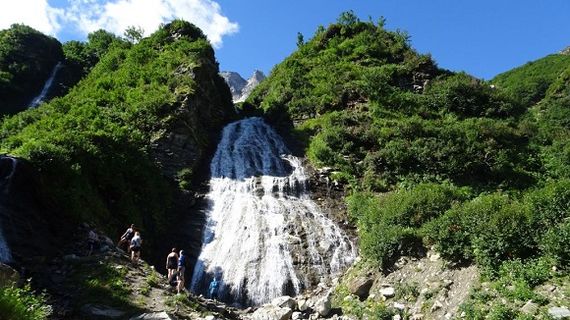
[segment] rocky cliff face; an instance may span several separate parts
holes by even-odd
[[[230,88],[230,89],[234,103],[243,102],[250,95],[253,90],[260,82],[267,77],[259,70],[255,70],[253,74],[247,81],[240,76],[237,72],[229,72],[227,71],[219,73],[224,79]]]

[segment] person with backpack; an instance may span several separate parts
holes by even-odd
[[[180,250],[180,254],[179,255],[177,272],[178,280],[178,281],[177,291],[179,295],[182,291],[184,291],[185,281],[185,273],[186,267],[187,257],[184,250]]]
[[[130,241],[131,241],[133,237],[135,232],[134,229],[134,224],[131,224],[130,227],[128,227],[124,234],[121,236],[117,246],[121,248],[122,247],[126,245],[127,251],[131,250],[129,249]]]
[[[208,294],[210,299],[214,299],[214,300],[218,298],[218,292],[219,282],[216,277],[214,277],[209,286]]]
[[[177,272],[178,265],[179,259],[176,248],[172,248],[171,253],[167,256],[166,263],[166,268],[168,272],[168,284],[172,283],[173,279]]]
[[[142,239],[139,232],[135,232],[134,236],[132,238],[130,243],[131,259],[132,262],[135,263],[140,259],[140,255],[142,243]]]

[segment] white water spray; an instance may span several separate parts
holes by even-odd
[[[35,97],[32,101],[29,106],[29,108],[34,108],[40,105],[44,100],[52,85],[54,79],[57,74],[57,73],[61,68],[63,63],[59,62],[58,62],[52,70],[50,76],[45,83],[42,90],[39,95]]]
[[[324,215],[310,198],[306,187],[307,177],[299,159],[291,155],[280,137],[260,118],[250,118],[232,123],[226,127],[211,164],[210,192],[207,197],[210,202],[203,238],[203,247],[195,267],[191,287],[195,293],[206,293],[209,282],[214,276],[222,281],[218,293],[219,299],[244,305],[259,305],[284,294],[297,295],[304,289],[324,281],[341,272],[352,263],[356,255],[356,249],[338,226]]]

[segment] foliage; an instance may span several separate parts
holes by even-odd
[[[0,319],[23,320],[43,320],[48,318],[52,312],[51,306],[47,305],[47,298],[45,294],[35,294],[30,288],[29,284],[28,284],[22,288],[14,287],[0,287]]]
[[[86,78],[68,94],[36,109],[23,112],[4,120],[0,127],[0,150],[30,161],[40,174],[42,197],[48,206],[64,213],[70,222],[89,221],[101,226],[110,234],[115,234],[127,224],[134,223],[147,233],[147,239],[157,238],[169,221],[166,214],[170,204],[172,188],[152,159],[151,141],[161,137],[177,118],[173,115],[181,106],[181,101],[200,95],[202,99],[210,99],[211,93],[202,90],[225,92],[221,86],[212,49],[200,30],[187,22],[175,21],[164,26],[151,36],[132,46],[115,45],[115,37],[105,32],[96,32],[90,35],[86,49],[101,59]],[[197,153],[207,147],[210,127],[220,126],[225,112],[231,108],[229,95],[223,102],[202,105],[192,122],[185,124],[194,132],[203,134],[195,136]],[[180,70],[194,71],[195,79]],[[202,81],[201,77],[208,77],[199,88],[196,81]],[[220,108],[217,114],[205,108]],[[216,94],[223,99],[226,95]],[[201,116],[209,120],[203,122]]]
[[[441,215],[455,203],[467,197],[468,191],[449,185],[427,184],[421,184],[410,190],[401,190],[379,197],[375,197],[369,193],[355,193],[348,198],[348,208],[351,215],[357,222],[361,239],[360,245],[363,254],[367,257],[379,262],[380,266],[387,267],[400,255],[415,253],[421,246],[421,239],[420,228],[426,223]]]
[[[570,55],[556,54],[552,54],[538,60],[526,63],[525,65],[518,67],[496,76],[491,82],[500,88],[507,90],[520,100],[526,106],[530,106],[538,102],[544,98],[548,89],[564,69],[570,67]]]
[[[63,60],[63,52],[60,44],[55,38],[47,36],[36,30],[21,24],[13,24],[10,28],[0,31],[0,100],[2,104],[0,111],[0,115],[15,113],[24,107],[36,95],[41,91],[43,84],[50,74],[57,62]]]

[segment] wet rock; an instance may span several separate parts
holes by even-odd
[[[395,295],[395,289],[392,287],[384,287],[380,289],[380,293],[383,297],[388,298],[394,297]]]
[[[122,318],[125,314],[125,312],[120,310],[109,307],[110,306],[91,304],[85,304],[81,309],[81,311],[85,316],[93,318],[106,318],[117,319]]]
[[[290,310],[295,310],[297,307],[297,302],[292,297],[288,296],[281,296],[283,297],[278,297],[272,300],[271,304],[278,307],[284,308],[286,307],[292,309]]]
[[[525,303],[525,305],[521,308],[521,312],[526,314],[533,315],[538,311],[539,305],[533,302],[531,301],[533,300],[530,300]]]
[[[18,282],[20,277],[19,276],[18,272],[9,266],[4,264],[0,263],[0,287],[7,287],[17,283]]]
[[[288,320],[291,316],[293,311],[289,308],[286,307],[284,308],[279,307],[269,304],[261,307],[254,312],[251,317],[252,320]]]
[[[371,286],[372,287],[374,280],[371,278],[361,277],[357,277],[348,283],[348,288],[351,294],[353,294],[357,296],[362,300],[364,300],[368,297]]]
[[[173,320],[175,319],[171,317],[165,312],[159,312],[155,313],[147,313],[140,315],[139,316],[130,318],[130,320]]]
[[[552,307],[548,309],[548,312],[551,317],[555,319],[570,319],[570,311],[568,308],[564,307]]]
[[[80,260],[80,257],[76,256],[78,255],[72,254],[68,254],[70,255],[66,255],[63,257],[64,261],[68,262],[72,262]]]

